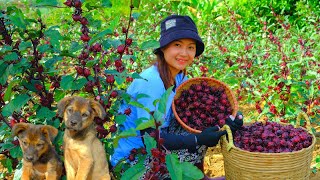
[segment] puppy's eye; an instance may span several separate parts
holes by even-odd
[[[83,113],[82,116],[84,118],[86,118],[90,115],[87,113]]]
[[[44,144],[42,143],[38,143],[40,144],[36,144],[37,149],[38,148],[42,148]]]
[[[23,145],[26,146],[29,144],[25,141],[22,141]]]
[[[70,108],[68,109],[67,110],[67,111],[69,114],[73,112],[73,110],[74,109]]]

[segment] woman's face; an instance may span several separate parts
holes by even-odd
[[[162,49],[164,56],[165,60],[169,66],[169,68],[174,78],[181,70],[183,70],[189,65],[193,62],[196,52],[196,41],[192,39],[180,39],[172,42],[166,46]]]

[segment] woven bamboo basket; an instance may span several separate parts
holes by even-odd
[[[192,84],[199,84],[203,81],[205,81],[212,87],[223,87],[227,96],[229,102],[230,102],[232,110],[232,114],[235,118],[237,111],[238,113],[238,103],[231,89],[224,83],[218,80],[213,78],[204,77],[201,77],[197,78],[193,78],[189,79],[181,84],[176,90],[176,93],[174,99],[178,99],[180,96],[183,90],[185,90],[189,89]],[[181,120],[176,111],[176,108],[173,100],[172,105],[172,109],[176,119],[181,125],[182,127],[191,133],[201,133],[201,131],[190,127]]]
[[[308,131],[313,137],[312,144],[307,148],[305,148],[298,151],[281,153],[266,153],[252,152],[246,151],[234,146],[233,141],[232,133],[229,127],[226,125],[221,129],[227,129],[229,142],[225,136],[221,137],[222,138],[220,142],[223,156],[224,160],[225,176],[227,180],[287,180],[309,180],[310,171],[310,167],[312,159],[312,155],[316,140],[315,136],[311,132],[311,127],[309,119],[305,113],[299,113],[297,118],[297,122],[295,127],[298,127],[301,117],[304,117],[307,122],[307,129],[304,130]]]

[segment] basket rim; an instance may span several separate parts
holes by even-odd
[[[225,90],[229,91],[228,99],[229,99],[229,95],[232,97],[230,97],[233,101],[234,106],[233,111],[231,115],[236,116],[236,114],[238,110],[238,102],[233,92],[227,84],[221,81],[211,77],[194,77],[196,78],[192,78],[188,79],[179,85],[176,90],[176,93],[173,99],[171,107],[172,107],[172,110],[176,119],[180,124],[183,128],[192,133],[201,133],[202,131],[195,129],[191,128],[191,127],[184,123],[178,115],[175,107],[174,100],[177,99],[177,92],[180,92],[183,87],[187,84],[189,84],[192,82],[199,81],[199,80],[203,81],[204,80],[214,82],[219,84],[222,85]]]

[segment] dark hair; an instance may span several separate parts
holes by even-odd
[[[166,89],[167,89],[172,86],[175,85],[175,79],[173,78],[169,68],[169,66],[164,57],[164,55],[162,51],[160,49],[159,52],[155,55],[157,56],[156,61],[154,64],[157,66],[160,76],[164,84],[165,88]],[[184,75],[184,76],[186,75],[186,71],[185,68],[182,72]],[[173,85],[172,83],[173,81]]]

